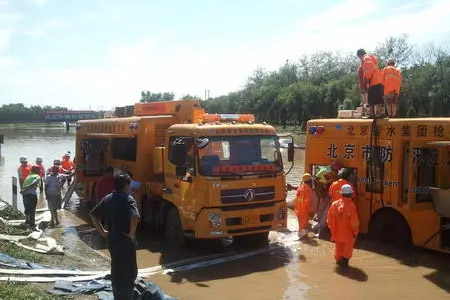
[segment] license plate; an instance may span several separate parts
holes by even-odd
[[[241,218],[241,222],[243,225],[248,224],[260,223],[259,222],[259,215],[246,215]]]

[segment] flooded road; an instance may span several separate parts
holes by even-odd
[[[188,249],[180,252],[167,248],[159,235],[148,232],[145,228],[139,231],[137,256],[139,269],[162,265],[179,271],[167,274],[155,274],[147,279],[160,285],[165,292],[180,299],[215,299],[256,299],[309,299],[314,300],[331,299],[335,300],[366,299],[450,299],[450,256],[434,252],[414,249],[403,250],[379,244],[364,237],[358,240],[350,268],[343,273],[336,269],[333,257],[333,243],[315,239],[297,241],[297,223],[295,215],[290,210],[288,228],[285,232],[271,232],[269,247],[256,249],[232,244],[231,240],[193,242]],[[0,125],[0,133],[6,134],[5,143],[2,148],[2,163],[0,167],[0,197],[9,200],[11,175],[15,175],[18,158],[22,153],[33,159],[37,154],[42,156],[46,165],[67,150],[74,150],[74,133],[66,134],[64,128],[58,124],[49,126],[40,124],[5,128],[5,125]],[[63,212],[63,222],[70,225],[66,231],[70,243],[74,242],[77,237],[93,248],[107,255],[106,243],[88,223],[87,208],[74,197],[68,212]],[[297,185],[303,170],[304,150],[296,150],[296,164],[293,170],[287,177],[290,184]],[[237,255],[245,255],[240,259],[219,263],[220,259],[226,260]],[[94,264],[93,269],[105,269],[104,264]],[[290,164],[285,160],[286,169]],[[291,192],[288,199],[294,197]],[[199,267],[199,261],[205,266]],[[187,270],[181,271],[180,266]]]

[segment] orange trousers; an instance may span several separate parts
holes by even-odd
[[[299,226],[299,230],[305,229],[308,228],[309,224],[309,214],[307,213],[302,213],[296,212],[297,217]]]
[[[338,261],[342,258],[346,258],[350,259],[352,256],[353,248],[355,243],[354,241],[352,242],[347,243],[337,242],[335,244],[335,251],[334,255],[337,262]]]

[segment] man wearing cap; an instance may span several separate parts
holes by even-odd
[[[349,259],[352,257],[353,248],[359,231],[359,219],[356,210],[356,208],[352,200],[353,189],[351,185],[346,184],[341,187],[341,193],[342,197],[338,200],[333,202],[328,212],[327,222],[331,232],[331,239],[335,244],[335,251],[334,255],[337,265],[344,267],[348,266]]]
[[[19,158],[20,164],[17,170],[18,170],[18,175],[20,187],[22,189],[25,178],[29,175],[31,169],[31,165],[28,162],[26,157],[23,156]]]
[[[61,210],[61,204],[62,200],[61,193],[61,189],[64,182],[64,175],[60,174],[58,165],[51,168],[52,172],[45,179],[45,191],[47,203],[51,214],[51,220],[49,226],[54,227],[55,225],[59,225],[58,213],[57,213],[60,208]]]
[[[69,175],[71,175],[72,174],[74,169],[74,165],[71,159],[70,160],[71,155],[71,151],[67,151],[61,160],[61,166],[64,174]],[[71,176],[68,176],[67,179],[68,186],[70,186],[71,182]]]
[[[312,196],[312,176],[308,173],[304,173],[302,177],[302,181],[298,188],[297,187],[297,192],[294,206],[294,210],[297,216],[299,225],[299,229],[298,236],[300,239],[307,235],[308,232],[310,215],[312,211],[312,204],[311,200]],[[292,185],[288,185],[288,189],[293,189]]]
[[[39,174],[41,178],[41,182],[39,187],[41,194],[43,191],[43,184],[45,177],[46,170],[45,169],[44,164],[43,166],[43,161],[41,157],[37,157],[36,160],[36,165],[39,166],[40,170],[40,172]]]
[[[41,181],[40,172],[40,167],[34,164],[31,168],[30,174],[26,177],[24,181],[23,186],[21,193],[23,196],[23,202],[25,211],[26,221],[25,223],[31,227],[35,225],[35,214],[38,196],[38,188]]]
[[[108,246],[111,258],[111,277],[114,299],[133,299],[134,282],[137,275],[137,264],[136,260],[135,235],[139,219],[139,215],[134,198],[130,195],[131,183],[131,177],[127,174],[121,173],[114,176],[114,192],[107,195],[100,202],[90,213],[91,218],[95,227],[103,237],[108,239]],[[105,230],[99,220],[105,220],[109,231]]]

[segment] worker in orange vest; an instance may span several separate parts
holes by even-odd
[[[18,170],[18,177],[21,190],[22,189],[25,178],[29,175],[31,168],[31,164],[29,164],[26,157],[23,156],[19,158],[20,164],[17,170]]]
[[[327,222],[331,232],[331,239],[335,244],[335,252],[334,254],[336,262],[339,266],[348,266],[349,259],[352,257],[353,248],[359,231],[359,221],[355,206],[351,198],[353,194],[353,189],[351,185],[346,184],[341,187],[341,193],[342,197],[338,200],[333,202],[328,212]]]
[[[394,59],[390,58],[387,62],[387,67],[383,68],[384,91],[384,99],[387,109],[388,117],[395,117],[397,110],[399,93],[402,80],[402,75],[399,69],[395,68],[395,63]]]
[[[61,160],[61,165],[63,172],[63,174],[67,175],[67,182],[68,186],[70,186],[74,169],[74,164],[70,158],[71,156],[71,152],[69,151],[67,151]]]
[[[355,190],[354,187],[351,182],[352,178],[354,174],[351,168],[343,168],[340,173],[340,179],[332,183],[329,189],[329,196],[331,197],[331,201],[333,202],[340,199],[341,197],[341,187],[346,184],[347,184],[351,185],[353,190],[352,199],[355,200],[356,196]]]
[[[310,173],[305,173],[302,177],[302,181],[297,190],[296,198],[295,203],[294,209],[298,219],[299,227],[298,237],[301,239],[308,234],[309,230],[308,231],[310,215],[312,211],[312,177]]]
[[[383,95],[384,92],[382,71],[378,68],[378,59],[373,55],[366,53],[364,49],[358,49],[357,54],[360,60],[360,68],[362,68],[363,74],[362,78],[360,77],[360,86],[363,86],[364,84],[361,80],[367,80],[368,84],[367,96],[367,100],[369,105],[369,111],[370,117],[377,117],[381,116],[381,106],[384,102]]]

